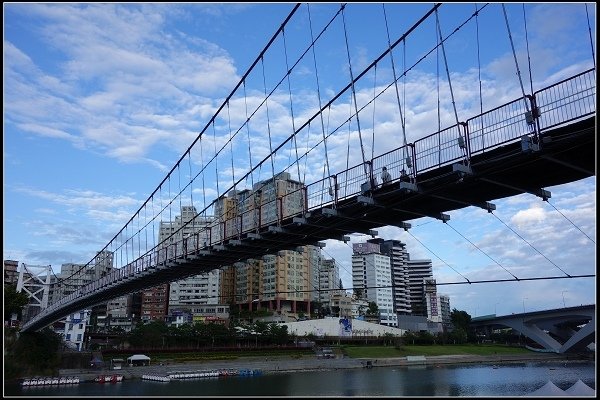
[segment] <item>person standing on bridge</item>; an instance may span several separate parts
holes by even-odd
[[[385,186],[390,184],[391,182],[391,176],[387,170],[387,167],[383,165],[381,175],[382,182],[382,186]]]

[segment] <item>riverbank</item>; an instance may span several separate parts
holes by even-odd
[[[68,369],[59,370],[59,376],[78,376],[82,382],[91,381],[99,375],[107,375],[118,374],[123,375],[124,379],[141,379],[142,375],[165,376],[172,373],[188,371],[229,369],[257,369],[266,374],[296,372],[316,370],[330,370],[373,367],[388,367],[392,366],[405,367],[419,365],[432,365],[474,363],[495,364],[533,361],[580,360],[579,356],[550,353],[533,353],[527,354],[501,355],[486,356],[470,355],[421,356],[386,358],[353,358],[341,356],[329,359],[318,358],[314,356],[295,358],[283,356],[265,357],[246,357],[233,360],[222,360],[176,363],[161,365],[137,366],[133,367],[127,366],[120,370]]]

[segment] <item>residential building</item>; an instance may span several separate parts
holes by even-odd
[[[411,307],[411,314],[415,316],[423,316],[427,317],[427,309],[425,297],[425,284],[426,280],[433,279],[432,268],[432,262],[428,259],[414,260],[408,259],[407,263],[409,274],[410,301]]]
[[[18,261],[12,260],[4,260],[4,284],[12,284],[16,285],[18,280]]]
[[[397,317],[393,309],[392,282],[391,264],[389,256],[381,254],[379,243],[368,242],[362,243],[353,243],[352,265],[353,285],[354,289],[361,289],[363,297],[370,302],[375,302],[379,310],[380,323],[389,326],[397,326]]]

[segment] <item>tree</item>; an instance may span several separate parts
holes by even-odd
[[[450,314],[451,320],[454,326],[454,329],[462,329],[466,332],[468,332],[470,325],[471,320],[471,316],[465,311],[460,311],[454,308]]]
[[[456,343],[463,343],[467,342],[469,336],[470,328],[471,316],[465,311],[460,311],[454,308],[450,315],[452,323],[454,327],[452,334],[450,336],[452,340]]]
[[[369,302],[368,304],[368,308],[366,312],[366,315],[369,316],[377,316],[377,318],[380,314],[379,312],[378,305],[374,302]]]
[[[29,299],[28,295],[24,292],[17,292],[16,285],[6,284],[4,286],[4,320],[6,321],[10,320],[12,314],[17,314],[17,318],[20,320],[21,319],[23,307],[29,303]]]

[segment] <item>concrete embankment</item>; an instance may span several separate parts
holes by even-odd
[[[322,359],[314,356],[297,358],[287,357],[247,357],[231,360],[178,363],[163,365],[155,365],[131,367],[127,366],[120,370],[64,369],[59,371],[60,376],[79,376],[82,382],[87,381],[92,381],[99,375],[121,374],[126,379],[141,379],[143,374],[162,376],[177,372],[208,370],[233,369],[258,369],[265,373],[279,373],[299,371],[361,368],[369,366],[378,367],[472,363],[496,364],[514,362],[568,360],[581,359],[577,357],[551,353],[533,353],[530,354],[481,356],[473,355],[456,355],[416,357],[378,358],[351,358],[338,356],[332,359]]]

